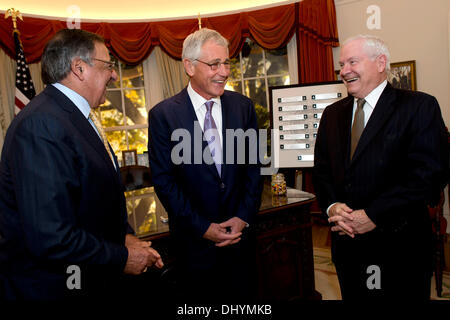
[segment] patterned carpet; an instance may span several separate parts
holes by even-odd
[[[331,260],[331,256],[330,249],[320,248],[314,248],[315,281],[316,290],[322,294],[322,300],[341,300],[339,285],[334,265]],[[435,286],[435,280],[434,275],[432,280],[431,295],[431,300],[450,300],[450,274],[443,273],[443,284],[442,297],[437,297]]]

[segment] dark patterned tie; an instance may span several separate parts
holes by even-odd
[[[353,156],[359,141],[361,135],[364,129],[364,119],[365,115],[364,112],[363,107],[365,103],[365,99],[358,99],[357,102],[357,108],[355,114],[354,120],[351,133],[351,151],[350,158],[351,160]]]
[[[205,138],[208,143],[211,154],[215,164],[220,177],[221,174],[222,150],[220,140],[220,136],[212,114],[212,108],[215,102],[211,101],[205,102],[206,109],[206,113],[204,123],[204,134]]]

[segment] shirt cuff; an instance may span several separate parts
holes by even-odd
[[[329,217],[329,211],[332,206],[338,202],[334,202],[336,203],[333,203],[329,206],[328,207],[326,211],[326,213]]]

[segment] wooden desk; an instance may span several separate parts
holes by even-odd
[[[321,295],[315,291],[312,237],[312,223],[310,213],[310,207],[315,198],[312,194],[305,192],[301,193],[294,189],[288,190],[288,196],[272,196],[270,189],[266,187],[263,192],[262,203],[258,217],[257,236],[257,249],[256,256],[258,268],[259,284],[258,290],[260,299],[292,301],[298,299],[321,299]]]
[[[280,300],[285,301],[299,299],[321,299],[321,294],[315,291],[314,282],[314,271],[312,241],[310,207],[315,198],[312,194],[288,188],[288,196],[272,196],[270,186],[266,185],[263,192],[257,225],[257,244],[256,255],[258,280],[258,294],[260,299],[272,301]],[[140,238],[147,241],[152,241],[152,245],[161,254],[166,265],[170,267],[174,260],[169,247],[169,233],[168,224],[163,222],[161,218],[167,218],[167,214],[154,193],[153,188],[147,188],[134,192],[126,192],[127,204],[129,211],[129,222],[138,232]]]

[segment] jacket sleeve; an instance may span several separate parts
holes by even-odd
[[[333,185],[332,168],[331,163],[333,159],[330,159],[328,148],[330,143],[327,139],[328,114],[326,108],[321,119],[315,144],[314,157],[313,180],[314,188],[319,205],[323,213],[326,213],[327,208],[333,203],[340,201]]]
[[[408,134],[406,159],[404,163],[407,172],[398,183],[384,189],[382,193],[378,196],[364,209],[369,217],[377,224],[382,224],[391,218],[385,214],[397,210],[398,219],[406,219],[408,213],[401,209],[435,204],[441,191],[448,182],[448,152],[447,135],[437,100],[433,97],[426,95],[422,95],[422,99],[415,101],[419,106],[413,116]]]

